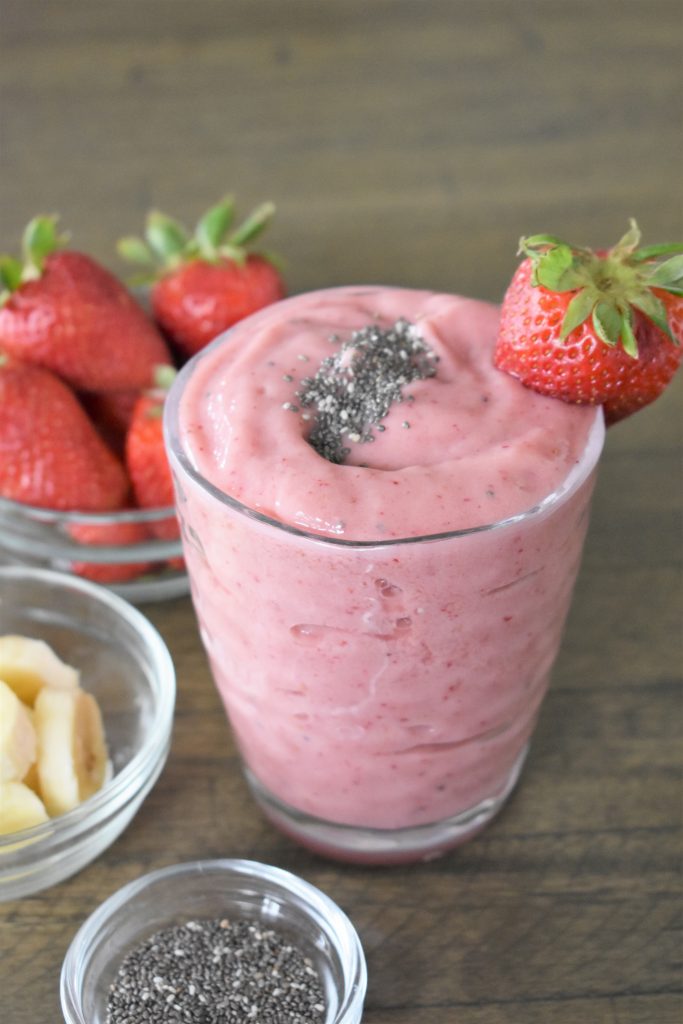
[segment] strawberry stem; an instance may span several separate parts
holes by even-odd
[[[226,234],[234,219],[235,211],[235,204],[233,196],[226,196],[222,201],[204,213],[198,222],[195,231],[195,238],[202,256],[211,262],[219,260],[219,248]]]
[[[21,243],[22,259],[6,255],[0,256],[0,307],[7,301],[12,293],[18,290],[24,282],[37,279],[42,275],[48,255],[68,243],[68,235],[57,231],[58,215],[40,215],[32,219],[24,230]]]
[[[573,247],[552,235],[540,234],[521,239],[519,249],[532,263],[531,284],[558,293],[575,292],[566,309],[561,329],[562,341],[590,317],[595,334],[605,345],[614,346],[620,343],[625,351],[634,358],[639,357],[633,311],[637,310],[653,322],[673,344],[678,344],[670,328],[666,306],[653,289],[683,295],[683,245],[676,243],[639,248],[641,233],[635,220],[631,219],[627,231],[615,246],[604,255],[596,254],[591,249]]]
[[[235,202],[233,196],[228,195],[201,216],[192,235],[176,220],[158,211],[151,211],[148,215],[145,228],[145,240],[134,236],[123,237],[117,244],[117,251],[125,261],[152,268],[136,278],[137,283],[150,283],[185,263],[198,259],[213,263],[229,260],[241,266],[246,263],[249,246],[265,228],[276,212],[273,202],[265,202],[252,211],[238,227],[230,233],[235,214]],[[277,267],[277,257],[269,254],[262,256]]]
[[[165,364],[161,364],[154,367],[153,378],[154,388],[159,390],[168,391],[174,382],[177,372],[174,367]]]

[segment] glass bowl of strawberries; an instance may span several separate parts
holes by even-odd
[[[163,445],[162,407],[177,366],[236,321],[284,295],[284,285],[271,258],[247,250],[274,213],[272,203],[264,203],[235,227],[233,201],[229,196],[201,216],[193,235],[171,218],[157,212],[149,215],[144,238],[121,239],[120,254],[138,265],[137,293],[130,292],[114,275],[85,253],[69,249],[54,217],[37,216],[28,225],[22,238],[22,259],[0,256],[0,564],[17,564],[72,573],[108,587],[135,603],[183,595],[188,589],[170,470]]]
[[[154,321],[118,279],[86,254],[66,249],[54,217],[37,217],[28,225],[23,238],[23,261],[4,256],[0,262],[3,291],[0,313],[0,562],[69,572],[111,587],[129,599],[140,601],[174,596],[187,591],[178,524],[174,515],[172,482],[163,446],[161,414],[165,384],[174,373],[172,351]]]

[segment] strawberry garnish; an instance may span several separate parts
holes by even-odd
[[[274,213],[273,203],[265,203],[252,212],[237,228],[233,227],[235,208],[232,198],[227,198],[203,214],[192,235],[177,221],[157,211],[151,212],[146,222],[145,240],[132,236],[119,241],[118,251],[124,258],[146,268],[136,281],[152,283],[151,299],[155,318],[184,356],[192,355],[223,331],[248,315],[284,296],[285,289],[273,255],[249,252],[249,246],[261,233]]]
[[[51,369],[74,387],[84,391],[106,391],[144,388],[151,385],[154,366],[170,362],[170,354],[158,330],[125,288],[110,272],[83,253],[59,250],[67,239],[57,232],[57,217],[36,217],[28,226],[23,237],[23,261],[6,256],[0,258],[0,277],[2,284],[0,316],[0,344],[6,352],[18,358]]]
[[[494,357],[495,365],[517,377],[523,384],[539,392],[574,403],[603,404],[607,423],[622,419],[657,398],[672,379],[683,354],[683,244],[640,246],[640,231],[633,220],[627,233],[611,250],[600,252],[570,246],[554,236],[540,235],[522,239],[519,251],[527,257],[518,269],[503,300],[499,333]]]
[[[124,469],[100,437],[73,393],[60,379],[46,369],[3,357],[0,361],[0,495],[19,502],[57,510],[108,511],[120,508],[124,501],[129,485]]]
[[[156,376],[156,388],[141,395],[136,404],[126,439],[125,456],[136,502],[141,508],[162,508],[174,505],[173,481],[164,446],[163,431],[163,409],[166,396],[175,375],[174,371],[167,367],[161,367]],[[149,524],[150,531],[160,538],[173,539],[179,537],[179,529],[175,518]]]

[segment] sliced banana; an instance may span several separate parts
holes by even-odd
[[[79,684],[79,674],[77,670],[63,662],[45,641],[18,635],[6,635],[0,637],[0,676],[14,691],[21,701],[32,707],[40,690],[45,686],[69,690],[75,689]]]
[[[6,683],[0,679],[0,781],[21,781],[37,758],[36,736],[30,712]]]
[[[12,781],[0,782],[0,835],[10,834],[42,823],[48,820],[48,816],[45,806],[38,796],[27,786],[20,782]]]
[[[38,773],[41,793],[48,815],[53,816],[67,812],[98,791],[107,779],[108,754],[100,710],[94,696],[79,689],[71,690],[44,687],[36,697],[34,721],[38,742]]]
[[[37,762],[34,762],[29,768],[27,773],[21,780],[23,784],[35,792],[39,797],[41,796]]]

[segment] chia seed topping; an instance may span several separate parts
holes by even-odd
[[[304,378],[296,394],[302,407],[315,407],[315,423],[308,440],[314,449],[330,462],[341,464],[350,451],[344,444],[344,438],[353,443],[366,443],[375,441],[373,429],[384,430],[381,420],[385,418],[393,404],[403,402],[402,386],[408,383],[435,376],[438,357],[421,337],[415,325],[402,318],[389,328],[369,325],[354,332],[335,355],[324,358],[315,376]]]
[[[320,979],[310,959],[283,936],[259,923],[216,919],[195,921],[161,930],[132,950],[124,959],[110,988],[107,1006],[106,1024],[243,1024],[250,1021],[261,1024],[322,1024],[325,1018],[325,999]]]

